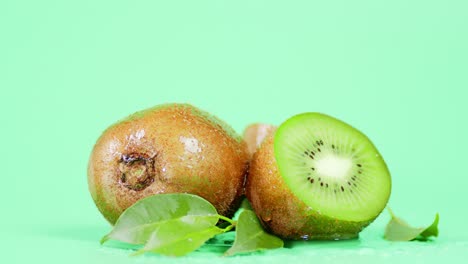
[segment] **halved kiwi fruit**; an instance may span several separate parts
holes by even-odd
[[[189,193],[198,195],[206,199],[214,205],[220,214],[229,216],[236,210],[242,194],[249,159],[246,143],[225,123],[213,116],[193,106],[186,104],[165,104],[138,112],[109,127],[96,142],[89,159],[88,174],[89,190],[98,208],[107,220],[113,225],[124,210],[140,199],[157,193]]]
[[[377,149],[365,135],[348,124],[329,116],[318,113],[304,113],[293,117],[281,124],[277,130],[268,136],[254,155],[251,165],[246,188],[246,194],[260,219],[272,232],[285,238],[296,239],[343,239],[356,237],[361,230],[375,219],[385,207],[391,191],[391,181],[390,174],[385,163]]]

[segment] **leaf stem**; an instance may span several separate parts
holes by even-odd
[[[228,222],[233,226],[235,226],[236,223],[237,222],[229,218],[218,214],[219,219],[226,220],[224,221]]]
[[[103,237],[102,238],[100,241],[101,246],[102,245],[107,241],[109,240],[109,234],[108,234]]]
[[[234,223],[230,225],[223,229],[222,228],[223,232],[224,233],[225,233],[229,231],[234,228],[236,223],[235,224],[235,220]]]

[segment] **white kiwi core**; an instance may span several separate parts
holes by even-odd
[[[329,178],[342,179],[347,178],[353,163],[349,158],[342,157],[332,154],[330,154],[324,157],[323,157],[316,161],[315,165],[317,170],[317,173]]]

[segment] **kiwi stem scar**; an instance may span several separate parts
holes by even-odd
[[[122,155],[119,165],[120,175],[119,180],[121,184],[127,188],[132,190],[139,191],[144,189],[151,184],[154,180],[155,173],[154,166],[154,160],[153,158],[141,153],[132,153],[127,155]]]

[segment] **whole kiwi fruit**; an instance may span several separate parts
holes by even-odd
[[[288,119],[275,130],[271,130],[252,158],[246,186],[246,195],[261,222],[271,232],[285,239],[316,239],[333,240],[354,238],[358,236],[359,232],[373,221],[385,207],[391,191],[391,178],[385,162],[371,141],[363,134],[352,126],[330,116],[318,113],[303,113]]]
[[[106,129],[97,141],[90,156],[88,167],[88,184],[91,195],[98,209],[110,223],[114,224],[123,211],[140,199],[154,194],[165,193],[188,193],[201,196],[213,204],[220,214],[228,216],[233,214],[243,192],[243,186],[248,167],[248,154],[245,142],[227,124],[213,116],[189,104],[165,104],[138,112],[120,121]]]

